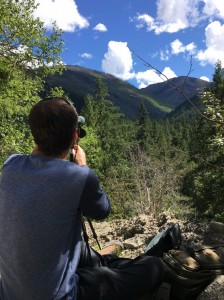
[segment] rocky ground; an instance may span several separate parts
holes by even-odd
[[[162,213],[156,218],[149,215],[141,215],[127,220],[123,219],[115,220],[108,222],[105,221],[101,222],[92,222],[94,228],[101,246],[102,247],[108,242],[112,240],[118,240],[122,242],[124,246],[124,250],[119,254],[124,257],[130,257],[132,258],[144,252],[147,245],[154,236],[173,223],[177,223],[180,225],[182,238],[181,249],[184,249],[193,244],[205,244],[224,243],[224,225],[214,222],[203,222],[192,217],[184,220],[180,220],[176,218],[170,213]],[[86,224],[88,231],[91,245],[97,248],[95,239],[93,239],[92,234],[87,224]]]
[[[102,248],[107,242],[114,240],[118,240],[122,242],[124,246],[123,250],[120,254],[120,256],[133,258],[144,252],[148,243],[155,235],[174,223],[179,223],[181,230],[182,237],[181,250],[185,250],[189,245],[208,244],[224,244],[224,224],[211,221],[203,222],[191,216],[183,220],[176,219],[171,213],[162,213],[156,218],[149,215],[140,215],[131,219],[125,220],[115,220],[108,222],[105,221],[101,222],[93,222],[94,229],[98,237],[98,240]],[[224,275],[222,276],[218,276],[216,280],[199,296],[198,300],[224,300]],[[95,239],[93,239],[91,231],[87,223],[87,229],[90,239],[90,243],[96,250],[97,247]]]

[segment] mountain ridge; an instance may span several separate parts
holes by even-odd
[[[180,76],[168,80],[164,82],[160,83],[152,84],[143,89],[142,88],[143,92],[152,97],[162,105],[168,105],[168,102],[170,108],[174,109],[185,102],[192,98],[192,97],[197,98],[202,90],[206,88],[206,89],[211,87],[211,83],[204,80],[193,77],[185,76]]]
[[[203,88],[208,86],[207,82],[197,78],[180,76],[161,83],[154,84],[142,89],[138,89],[129,83],[117,78],[114,76],[109,74],[75,65],[67,65],[62,74],[57,74],[50,76],[46,79],[46,91],[52,87],[61,86],[65,92],[76,106],[78,112],[81,110],[84,104],[84,98],[89,94],[94,94],[96,87],[96,80],[101,78],[107,86],[109,95],[108,99],[112,101],[120,110],[125,116],[131,119],[136,119],[138,116],[139,108],[142,102],[144,104],[151,118],[155,119],[164,117],[185,101],[185,98],[178,91],[173,88],[170,88],[170,84],[175,85],[179,88],[184,85],[186,89],[190,89],[189,95],[195,94],[196,89],[203,87]],[[158,96],[159,91],[160,95]]]

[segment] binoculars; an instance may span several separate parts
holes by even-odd
[[[78,134],[79,138],[82,138],[86,136],[86,132],[82,127],[83,124],[84,126],[85,122],[85,118],[82,116],[78,116]]]

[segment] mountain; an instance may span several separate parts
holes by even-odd
[[[181,104],[176,107],[172,112],[167,115],[168,118],[171,118],[179,116],[182,114],[192,114],[192,111],[201,111],[202,108],[203,110],[204,105],[199,100],[198,96],[196,95],[192,96],[194,97],[189,98],[191,99],[185,101]]]
[[[193,97],[194,99],[198,98],[199,93],[206,88],[210,88],[211,84],[212,83],[197,78],[184,76],[180,76],[161,83],[152,84],[141,90],[143,93],[155,99],[158,103],[162,105],[167,106],[172,109],[178,108],[177,107],[186,101],[188,102],[187,98],[190,99]]]
[[[93,70],[78,66],[71,65],[67,65],[62,74],[56,74],[47,78],[46,81],[46,91],[51,87],[61,86],[65,92],[76,106],[78,112],[80,112],[83,106],[85,96],[89,94],[94,94],[97,79],[101,78],[107,86],[110,100],[115,104],[126,117],[133,119],[137,118],[139,110],[140,104],[143,103],[148,111],[151,118],[162,118],[172,111],[187,99],[181,94],[181,92],[189,98],[194,96],[198,97],[199,91],[205,88],[209,88],[211,83],[196,78],[183,76],[171,79],[165,82],[150,85],[147,87],[142,89],[138,89],[130,84],[109,74]]]
[[[150,96],[128,83],[108,74],[92,70],[78,66],[73,66],[67,65],[62,74],[56,74],[47,78],[46,81],[46,91],[51,87],[61,86],[66,93],[75,105],[79,113],[83,105],[85,96],[89,94],[93,94],[95,91],[96,80],[101,78],[108,88],[109,98],[114,104],[120,108],[120,112],[124,114],[129,118],[133,119],[137,118],[140,105],[143,102],[152,118],[161,118],[172,110],[168,107],[161,105]]]

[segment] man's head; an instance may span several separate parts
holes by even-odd
[[[47,155],[59,155],[61,154],[70,148],[74,140],[74,136],[75,136],[78,125],[78,116],[75,108],[66,100],[62,98],[46,98],[34,105],[30,112],[29,117],[29,123],[34,140],[38,147],[41,152]]]

